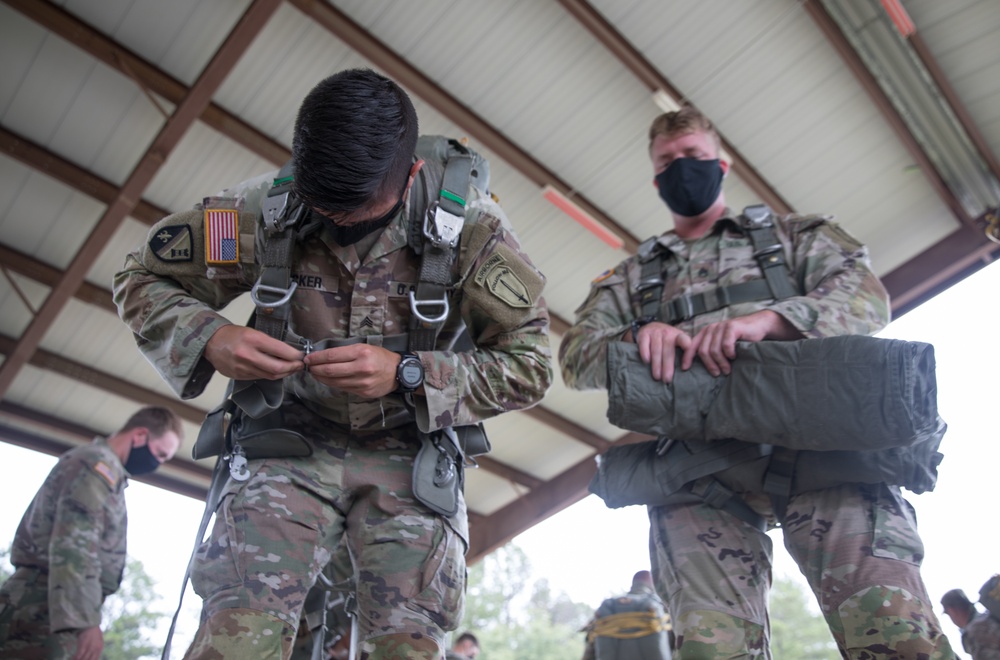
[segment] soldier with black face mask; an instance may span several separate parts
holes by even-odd
[[[23,516],[12,545],[11,560],[16,572],[0,587],[0,658],[73,658],[77,660],[99,660],[102,651],[101,608],[105,598],[119,589],[126,558],[126,505],[124,493],[128,477],[151,473],[175,454],[182,441],[183,429],[179,418],[167,408],[149,407],[138,410],[117,433],[63,453]]]
[[[652,407],[665,382],[678,392],[678,375],[696,365],[716,379],[730,375],[739,358],[737,343],[829,338],[875,334],[889,322],[888,294],[870,267],[867,249],[826,215],[776,216],[757,206],[739,213],[727,207],[722,185],[730,164],[720,157],[720,139],[708,119],[691,106],[656,118],[649,129],[649,151],[657,190],[671,212],[674,228],[641,244],[638,253],[596,278],[559,350],[565,384],[576,389],[614,388],[609,358],[636,345],[642,368],[636,388],[611,400],[627,399],[633,407]],[[771,583],[772,543],[765,530],[781,526],[787,548],[809,582],[843,657],[954,658],[938,623],[918,570],[924,554],[913,510],[900,493],[901,470],[874,484],[838,479],[833,486],[791,490],[800,453],[781,444],[764,430],[754,437],[739,438],[746,455],[705,462],[704,473],[686,478],[674,501],[649,503],[651,567],[657,588],[673,619],[677,658],[769,658],[768,589]],[[679,448],[695,456],[718,446],[703,440],[662,438],[664,453]],[[759,416],[773,415],[779,406],[795,415],[811,415],[794,401],[759,401]],[[747,467],[768,465],[765,479]],[[763,388],[746,394],[762,399]]]

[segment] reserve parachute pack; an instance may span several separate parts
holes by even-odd
[[[688,371],[678,371],[670,385],[654,381],[634,345],[612,341],[608,346],[609,421],[623,428],[660,438],[644,443],[614,447],[604,453],[589,489],[613,508],[634,504],[659,505],[701,501],[726,511],[762,530],[767,523],[739,498],[737,491],[762,491],[769,494],[780,519],[791,495],[845,483],[889,483],[920,493],[934,489],[942,454],[937,450],[947,427],[937,413],[934,350],[930,344],[856,336],[791,341],[740,342],[731,374],[723,378],[712,377],[698,360]],[[644,321],[662,320],[671,324],[736,303],[796,296],[770,211],[765,205],[745,208],[739,223],[749,234],[763,278],[661,303],[664,261],[653,240],[640,248],[641,274],[638,291]]]
[[[594,643],[595,655],[598,660],[670,660],[671,656],[669,641],[670,620],[661,602],[652,594],[629,593],[624,595],[605,599],[596,612],[594,620],[586,627],[587,643]]]

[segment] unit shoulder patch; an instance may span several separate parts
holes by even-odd
[[[239,262],[239,212],[235,209],[204,209],[205,233],[205,260],[208,265],[231,265]]]
[[[608,269],[596,277],[592,282],[592,284],[597,284],[607,279],[613,275],[615,271],[614,269]]]
[[[170,263],[192,261],[193,257],[192,234],[190,226],[186,224],[162,227],[148,242],[150,249],[159,260]]]
[[[493,295],[512,307],[531,307],[533,303],[527,287],[517,274],[508,266],[502,254],[493,254],[477,271],[475,278],[476,283],[487,288]]]

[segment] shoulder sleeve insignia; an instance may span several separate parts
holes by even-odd
[[[98,461],[93,467],[94,471],[98,473],[109,485],[110,487],[115,488],[117,485],[117,480],[113,471],[112,468],[102,461]]]
[[[239,229],[238,225],[239,217],[237,210],[233,209],[205,209],[204,213],[205,231],[205,259],[207,264],[220,264],[224,265],[237,264],[239,257]]]
[[[608,269],[595,278],[592,282],[592,284],[597,284],[605,280],[615,273],[614,269]]]
[[[188,224],[176,225],[162,227],[148,242],[150,249],[157,258],[165,262],[185,262],[192,261],[193,257],[191,228]]]
[[[475,276],[476,283],[487,288],[492,294],[512,307],[532,307],[531,295],[526,285],[508,264],[502,255],[498,253],[491,256],[478,270]]]

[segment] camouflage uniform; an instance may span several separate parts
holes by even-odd
[[[912,509],[895,486],[847,484],[836,488],[807,492],[791,497],[781,522],[786,546],[806,576],[842,653],[851,658],[881,657],[890,649],[904,657],[951,658],[953,654],[934,614],[918,571],[923,552]],[[771,542],[768,536],[725,511],[700,503],[650,507],[652,564],[658,591],[666,598],[673,620],[679,658],[770,657],[767,594],[771,580]],[[807,338],[875,333],[889,322],[887,293],[870,268],[866,248],[824,216],[791,216],[777,219],[775,230],[796,288],[806,294],[780,300],[763,300],[732,305],[674,324],[691,336],[709,324],[767,309],[778,312]],[[641,272],[639,257],[631,257],[594,281],[590,295],[577,312],[576,324],[565,334],[559,355],[566,384],[577,389],[606,388],[606,343],[619,340],[642,311],[637,286]],[[707,235],[687,242],[671,231],[658,238],[654,249],[665,251],[662,302],[762,278],[749,236],[739,227],[730,208]],[[779,522],[770,498],[754,486],[722,480],[773,526]]]
[[[127,474],[117,456],[102,437],[66,452],[49,474],[20,522],[11,550],[11,562],[17,570],[0,588],[0,658],[70,658],[76,651],[76,635],[80,630],[100,625],[102,604],[105,598],[119,589],[126,558],[126,506],[124,494]]]
[[[962,640],[963,648],[971,655],[973,660],[1000,660],[1000,620],[987,612],[985,613],[977,613],[962,631]]]
[[[451,519],[434,514],[412,496],[412,470],[421,432],[469,424],[538,403],[551,381],[547,310],[539,296],[545,280],[525,256],[501,208],[486,195],[471,188],[449,316],[440,335],[446,341],[467,327],[476,347],[468,352],[420,351],[426,396],[414,396],[415,411],[396,393],[373,401],[328,388],[303,371],[285,379],[284,425],[305,435],[313,454],[309,457],[250,460],[250,480],[228,482],[210,539],[197,551],[191,581],[204,600],[203,622],[188,654],[200,657],[288,657],[306,594],[344,535],[354,563],[359,613],[359,648],[371,658],[439,658],[445,631],[455,629],[462,614],[468,529],[464,501]],[[169,216],[151,230],[148,244],[130,255],[115,281],[115,296],[123,319],[132,329],[145,356],[183,399],[200,394],[214,369],[202,356],[206,341],[227,321],[215,311],[246,291],[257,281],[263,239],[257,215],[273,175],[266,175],[203,202],[203,207],[239,210],[239,262],[231,265],[206,265],[202,208]],[[407,245],[408,202],[363,255],[334,241],[324,226],[296,243],[291,278],[299,285],[293,297],[289,330],[312,341],[358,337],[380,346],[383,336],[406,333],[410,319],[408,295],[418,282],[420,259]],[[497,276],[520,291],[519,297],[491,287]]]

